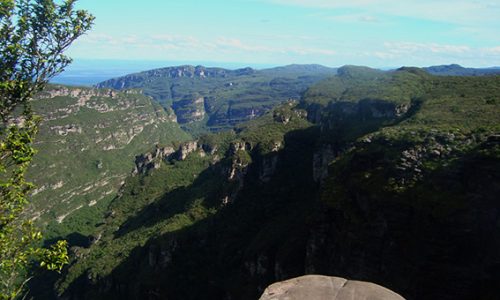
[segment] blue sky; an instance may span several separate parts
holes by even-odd
[[[377,0],[224,0],[79,0],[76,7],[88,10],[97,17],[95,25],[91,32],[79,39],[67,53],[77,59],[104,59],[239,63],[251,65],[279,65],[295,63],[317,63],[330,66],[338,66],[347,64],[366,65],[374,67],[394,67],[404,65],[423,66],[454,63],[475,67],[500,65],[500,0]]]

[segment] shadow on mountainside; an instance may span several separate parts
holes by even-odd
[[[275,276],[268,276],[264,279],[247,277],[245,268],[254,268],[249,265],[245,266],[245,259],[252,264],[267,247],[269,243],[278,248],[284,245],[303,244],[305,240],[307,219],[314,207],[318,185],[312,181],[312,160],[313,148],[304,146],[314,145],[318,131],[314,128],[288,133],[285,139],[286,147],[278,153],[279,160],[275,174],[267,184],[259,180],[260,164],[265,157],[257,157],[249,167],[243,188],[239,192],[234,202],[221,209],[215,214],[179,231],[171,232],[149,239],[145,246],[135,248],[125,261],[115,268],[110,276],[100,279],[96,286],[90,284],[85,274],[73,282],[67,294],[75,296],[82,293],[93,299],[104,298],[120,298],[149,297],[164,298],[166,294],[179,299],[195,299],[201,297],[208,299],[219,299],[231,291],[249,298],[257,297],[256,281],[266,284],[273,280]],[[176,190],[163,196],[159,202],[148,206],[118,230],[118,236],[123,236],[144,226],[150,226],[179,212],[194,199],[205,197],[203,202],[208,206],[220,205],[223,187],[211,184],[220,181],[220,165],[214,165],[200,174],[191,186]],[[298,235],[291,240],[282,232],[293,232]],[[173,196],[181,200],[177,204],[169,203]],[[303,266],[293,273],[298,275],[303,273]],[[196,282],[197,288],[189,287]],[[287,255],[288,259],[296,260]]]
[[[448,163],[441,165],[433,171],[428,171],[412,186],[402,191],[388,191],[387,186],[380,180],[397,176],[396,171],[387,159],[387,148],[362,152],[348,159],[348,163],[334,165],[333,176],[327,183],[322,197],[330,206],[317,218],[313,238],[317,252],[311,254],[311,263],[316,272],[376,282],[396,291],[408,299],[499,299],[498,287],[500,276],[500,260],[497,254],[500,250],[499,226],[500,214],[500,203],[497,196],[500,191],[500,177],[497,171],[500,167],[498,141],[487,141]],[[371,173],[370,177],[366,177],[367,172]]]
[[[499,296],[496,288],[500,277],[500,261],[497,254],[500,250],[498,228],[500,205],[496,197],[500,191],[497,159],[484,153],[499,145],[485,143],[449,164],[427,174],[423,179],[403,193],[386,193],[381,185],[377,191],[355,185],[353,174],[378,165],[378,158],[372,155],[373,165],[352,161],[352,171],[344,170],[341,182],[350,193],[338,206],[317,201],[317,186],[311,180],[311,153],[299,143],[291,143],[287,135],[287,146],[280,154],[280,162],[276,174],[268,184],[258,182],[258,168],[248,171],[246,184],[233,204],[221,209],[218,213],[187,228],[152,238],[142,247],[136,247],[125,261],[95,285],[89,283],[85,276],[74,282],[67,295],[82,295],[94,299],[134,299],[138,298],[159,299],[224,299],[229,297],[239,299],[255,299],[265,286],[273,282],[309,273],[332,275],[374,282],[392,289],[409,299],[495,299]],[[327,181],[323,196],[329,193]]]
[[[396,120],[389,118],[370,118],[369,113],[340,124],[346,128],[357,121],[369,123],[360,130],[349,132],[349,138],[324,138],[326,130],[339,130],[338,126],[323,129],[321,138],[318,126],[289,132],[285,136],[285,148],[276,153],[261,155],[254,152],[244,180],[243,187],[238,191],[233,203],[221,208],[221,201],[224,195],[232,194],[235,186],[227,181],[227,170],[232,161],[228,157],[204,169],[189,186],[176,188],[164,194],[124,221],[113,234],[115,239],[123,238],[132,233],[147,228],[154,228],[160,223],[186,213],[196,201],[201,201],[201,206],[207,210],[213,210],[215,214],[199,218],[191,225],[161,235],[156,234],[142,247],[135,247],[131,254],[107,277],[99,279],[97,286],[92,285],[84,274],[74,281],[66,294],[75,296],[82,292],[92,292],[91,299],[100,295],[104,298],[131,295],[160,295],[172,294],[181,299],[195,299],[212,293],[215,298],[230,296],[253,299],[271,282],[304,274],[307,270],[304,259],[310,234],[310,224],[315,218],[316,212],[322,205],[317,199],[319,184],[313,181],[313,157],[318,147],[326,143],[334,145],[337,156],[348,143],[363,135],[377,130],[382,127],[410,117],[419,109],[416,104],[402,117]],[[261,182],[262,165],[278,156],[278,162],[269,182]],[[144,192],[139,188],[131,194]],[[194,290],[189,285],[196,285],[198,289]]]

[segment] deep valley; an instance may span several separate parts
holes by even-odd
[[[468,76],[430,75],[425,69],[405,68],[388,71],[352,66],[332,69],[314,65],[296,65],[264,70],[232,70],[187,66],[158,69],[109,80],[93,88],[51,86],[33,101],[35,111],[44,118],[36,146],[40,151],[29,174],[38,187],[33,196],[32,214],[48,231],[48,239],[64,238],[70,242],[72,260],[61,276],[47,275],[31,282],[32,295],[39,299],[256,299],[270,283],[308,274],[321,274],[373,282],[384,286],[409,299],[497,299],[500,274],[500,204],[497,197],[500,192],[500,77],[496,75]],[[435,73],[452,68],[433,68]],[[49,281],[54,286],[50,291],[45,288]]]

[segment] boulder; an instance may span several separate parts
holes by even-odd
[[[404,298],[396,293],[383,287],[372,283],[359,281],[353,281],[342,278],[316,275],[307,275],[300,277],[275,283],[266,288],[260,300],[300,300],[304,299],[313,300],[396,300],[404,300]]]

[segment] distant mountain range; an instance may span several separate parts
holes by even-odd
[[[96,85],[99,88],[128,89],[139,89],[154,99],[169,111],[175,112],[178,122],[187,130],[196,135],[208,131],[219,131],[260,116],[274,106],[290,99],[299,99],[304,91],[310,86],[322,80],[336,75],[338,69],[326,67],[321,65],[293,65],[257,70],[249,67],[235,70],[188,65],[156,69],[128,75],[104,81]],[[474,76],[500,74],[500,68],[485,68],[481,69],[467,68],[455,64],[422,68],[427,72],[433,75],[448,76]],[[359,78],[369,76],[374,72],[386,72],[380,70],[363,67],[352,67],[350,72],[357,72],[352,76]]]
[[[54,78],[51,82],[53,83],[77,86],[92,86],[109,79],[156,68],[160,66],[193,65],[216,66],[228,69],[237,69],[246,66],[250,66],[255,69],[260,70],[268,68],[272,68],[272,66],[255,64],[247,65],[240,63],[230,63],[202,62],[195,63],[189,62],[159,61],[139,61],[76,59],[63,73]],[[452,65],[446,65],[432,66],[424,68],[430,73],[436,75],[456,75],[461,76],[468,75],[472,76],[494,74],[499,74],[500,67],[480,68],[465,68],[453,63]],[[300,69],[306,66],[322,68],[324,66],[318,65],[295,65]],[[292,66],[286,67],[276,67],[275,69],[287,68]]]
[[[448,76],[476,76],[491,75],[500,74],[500,67],[480,68],[466,68],[461,66],[457,64],[453,64],[449,65],[444,65],[434,66],[423,68],[425,70],[429,73],[433,75]]]

